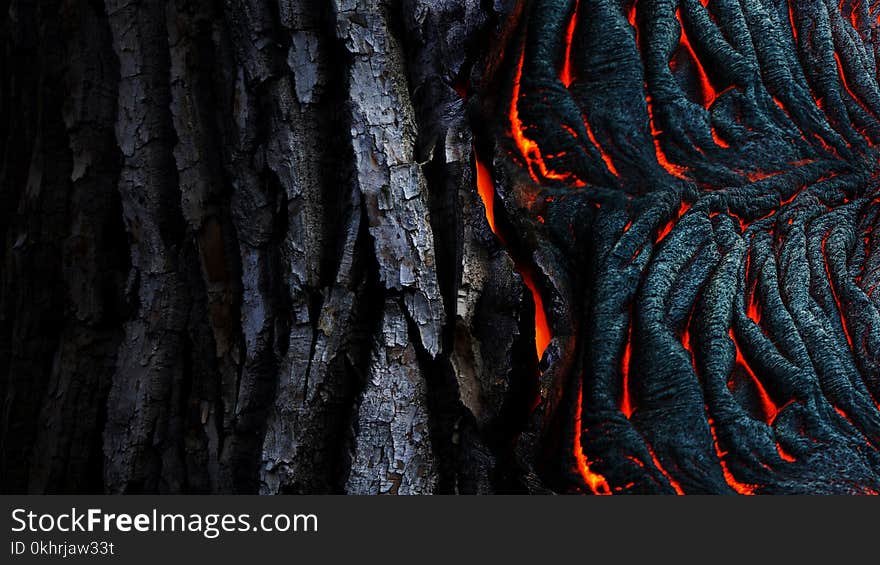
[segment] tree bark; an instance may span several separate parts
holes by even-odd
[[[417,493],[489,491],[495,456],[477,432],[501,412],[525,298],[509,261],[503,258],[487,230],[473,186],[470,128],[456,86],[478,75],[478,54],[508,8],[475,2],[296,1],[42,2],[10,1],[3,6],[2,177],[3,288],[0,362],[2,409],[0,482],[6,492],[286,492]],[[496,288],[497,304],[479,305],[485,288]],[[495,322],[474,325],[481,306]],[[482,353],[473,336],[482,331],[487,348]],[[496,322],[507,331],[491,336]]]

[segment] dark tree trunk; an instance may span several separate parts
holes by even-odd
[[[523,295],[507,261],[489,258],[493,246],[472,183],[471,137],[456,84],[466,84],[506,7],[481,6],[479,1],[435,2],[209,0],[73,2],[12,0],[3,7],[2,190],[3,277],[0,304],[0,395],[2,407],[0,484],[8,492],[297,492],[418,493],[492,490],[493,457],[476,430],[500,409]],[[486,322],[486,366],[472,343],[479,298],[492,271],[505,331],[493,338]]]
[[[880,141],[880,97],[876,77],[877,10],[864,3],[795,2],[790,16],[804,27],[796,50],[784,1],[694,2],[551,0],[7,0],[0,3],[0,401],[0,490],[5,492],[234,493],[880,492],[880,293],[876,141]],[[763,325],[747,321],[750,288],[759,288]],[[783,236],[759,223],[792,217]],[[777,419],[760,411],[764,382]],[[741,269],[747,259],[762,269],[760,277]],[[680,36],[682,12],[692,46]]]

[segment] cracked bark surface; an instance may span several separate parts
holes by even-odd
[[[527,0],[200,0],[87,2],[8,0],[0,4],[0,438],[0,490],[5,492],[426,494],[431,493],[767,493],[880,491],[880,348],[877,168],[880,104],[876,68],[879,7],[870,2]]]
[[[457,376],[466,373],[469,402],[475,402],[484,383],[504,392],[509,364],[497,350],[491,354],[496,373],[489,382],[475,369],[471,333],[493,241],[485,235],[480,203],[472,189],[470,129],[453,83],[474,67],[477,33],[500,21],[501,11],[469,3],[270,1],[176,0],[165,5],[149,2],[3,3],[2,174],[3,291],[0,360],[2,483],[9,492],[434,492],[491,488],[487,474],[492,456],[458,397]],[[469,243],[467,309],[457,309],[457,266],[465,224],[483,238]],[[522,298],[509,265],[495,261],[517,295],[503,315],[515,330]],[[388,412],[388,386],[399,391]],[[469,322],[456,329],[456,313]]]

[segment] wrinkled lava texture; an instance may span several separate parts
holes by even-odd
[[[558,383],[566,421],[554,427],[572,472],[555,472],[558,490],[604,493],[874,493],[880,492],[880,256],[880,87],[877,80],[880,49],[880,1],[681,0],[535,0],[520,4],[496,57],[491,83],[480,95],[486,133],[478,144],[480,188],[494,232],[515,257],[537,303],[536,332],[543,384]]]

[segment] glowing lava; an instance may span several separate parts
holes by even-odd
[[[583,383],[581,383],[578,390],[574,434],[574,454],[578,467],[578,471],[585,482],[594,494],[601,495],[611,495],[611,490],[605,477],[600,474],[591,471],[588,460],[581,445],[582,421]]]
[[[682,340],[682,344],[685,350],[688,352],[692,367],[694,371],[694,374],[698,374],[696,359],[694,351],[691,344],[691,340],[689,330],[689,326],[687,326],[683,333]]]
[[[573,37],[577,22],[579,0],[575,0],[572,15],[566,33],[566,45],[562,70],[560,74],[560,81],[568,88],[573,80],[571,69],[571,52]]]
[[[663,467],[660,463],[656,455],[651,446],[646,443],[646,447],[656,468],[666,479],[677,495],[681,496],[686,494],[685,493],[680,484],[675,480],[672,477]]]
[[[541,181],[535,173],[535,167],[545,179],[581,186],[585,184],[570,174],[559,174],[549,169],[544,161],[539,144],[525,135],[525,127],[519,115],[518,104],[520,97],[521,81],[525,55],[525,45],[520,54],[512,89],[510,113],[509,114],[512,136],[520,153],[526,161],[528,171],[535,183],[541,184]]]
[[[831,290],[832,296],[837,308],[842,328],[851,351],[854,351],[853,341],[850,334],[841,301],[838,296],[830,270],[826,252],[826,244],[827,240],[830,235],[830,231],[825,234],[821,242],[821,250],[823,257],[823,261],[826,274]]]
[[[692,46],[688,38],[680,13],[680,7],[676,11],[676,16],[680,24],[680,44],[686,49],[690,56],[696,67],[701,87],[702,99],[703,106],[708,109],[717,97],[717,93],[710,80],[704,68]]]
[[[552,335],[547,320],[542,298],[531,274],[527,269],[520,269],[520,273],[525,284],[532,293],[535,309],[535,340],[536,352],[539,360],[541,359],[552,338]]]
[[[685,202],[682,202],[675,218],[671,219],[658,233],[655,243],[660,243],[671,231],[675,223],[689,210],[691,205]]]
[[[493,233],[500,238],[495,224],[494,207],[494,189],[492,177],[488,169],[476,155],[476,151],[474,151],[476,168],[476,177],[478,193],[484,205],[486,217],[490,228]]]
[[[609,171],[615,176],[620,176],[609,155],[604,150],[596,138],[590,125],[584,117],[583,122],[589,138],[600,154]]]
[[[836,50],[833,54],[836,64],[840,81],[842,85],[851,98],[860,105],[862,109],[872,116],[874,114],[866,107],[859,96],[851,89],[846,78],[841,60]]]
[[[541,359],[552,338],[544,307],[543,300],[530,270],[520,265],[516,265],[522,277],[524,283],[531,292],[535,308],[535,346],[538,359]],[[505,239],[498,231],[495,219],[494,208],[494,184],[490,171],[474,152],[478,194],[483,202],[486,216],[490,228],[502,244],[506,243]]]
[[[628,331],[626,344],[621,363],[622,383],[621,403],[620,406],[621,412],[629,419],[633,411],[629,390],[629,379],[632,344],[632,325],[630,325]]]
[[[764,387],[756,375],[746,361],[735,338],[732,327],[729,331],[729,335],[734,345],[736,352],[736,365],[741,367],[753,381],[760,399],[763,411],[766,417],[766,423],[771,424],[775,418],[779,410],[776,404],[772,400]]]
[[[785,451],[778,442],[776,444],[777,452],[781,459],[787,462],[792,462],[796,461],[796,458]]]
[[[716,452],[725,480],[730,487],[738,493],[742,495],[755,495],[756,486],[750,485],[739,482],[733,475],[724,459],[727,453],[721,450],[712,418],[708,418],[708,423]]]
[[[653,104],[650,96],[646,96],[646,104],[649,120],[649,124],[654,145],[656,158],[659,165],[672,175],[680,179],[687,180],[687,178],[684,174],[685,168],[671,163],[665,154],[660,143],[659,137],[662,132],[657,129],[653,112]]]

